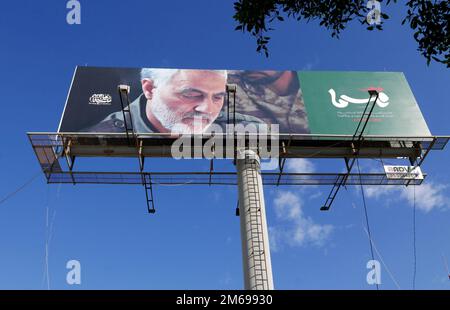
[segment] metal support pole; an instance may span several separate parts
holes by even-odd
[[[251,150],[238,151],[238,157],[236,161],[237,169],[239,197],[239,210],[243,259],[244,279],[244,288],[247,290],[274,290],[268,233],[263,188],[260,167],[260,160],[258,154]]]

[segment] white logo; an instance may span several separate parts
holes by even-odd
[[[367,275],[366,280],[369,285],[373,285],[375,284],[380,285],[381,283],[381,266],[378,260],[369,260],[366,266],[370,270]]]
[[[279,124],[245,124],[247,125],[239,124],[235,126],[231,124],[227,124],[224,132],[222,126],[212,123],[206,134],[182,134],[173,143],[171,147],[171,157],[177,160],[181,159],[200,158],[212,159],[235,158],[235,150],[239,159],[240,154],[237,150],[248,149],[258,150],[261,161],[261,170],[273,170],[278,169],[279,159]],[[194,127],[194,132],[200,132],[201,128],[195,129]],[[206,139],[206,142],[202,142]]]
[[[67,262],[66,267],[66,268],[71,270],[67,273],[66,280],[66,282],[70,285],[78,284],[79,286],[81,283],[81,265],[79,261],[77,260],[71,260]]]
[[[93,94],[89,99],[89,104],[96,105],[111,105],[112,101],[112,96],[108,94]]]
[[[402,166],[384,165],[384,169],[387,177],[389,179],[406,179],[423,180],[424,178],[423,174],[420,167],[418,165],[417,167],[413,166]]]
[[[69,25],[80,24],[81,24],[81,5],[79,1],[77,0],[71,0],[67,2],[66,7],[66,8],[71,10],[67,13],[66,20]]]
[[[328,91],[331,96],[331,101],[334,106],[338,108],[345,108],[350,104],[348,103],[357,104],[367,104],[369,100],[369,98],[359,99],[350,97],[345,95],[341,95],[337,102],[336,99],[336,93],[334,89],[329,89]],[[378,97],[376,103],[380,108],[384,108],[388,106],[389,104],[389,99],[388,95],[383,92],[379,92]],[[371,97],[370,100],[372,103],[375,99],[375,97]]]
[[[381,5],[379,1],[373,0],[369,0],[366,5],[367,9],[371,9],[368,13],[366,17],[366,20],[369,25],[374,25],[374,24],[378,25],[381,24]]]

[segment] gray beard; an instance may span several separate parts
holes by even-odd
[[[211,119],[208,119],[208,125],[204,126],[202,122],[200,122],[201,126],[195,120],[201,120],[205,116],[200,115],[196,112],[192,112],[184,116],[187,117],[194,117],[194,122],[193,126],[187,125],[182,122],[182,119],[180,119],[172,112],[167,108],[167,105],[162,102],[156,95],[152,100],[150,107],[151,112],[164,128],[168,129],[171,133],[188,134],[196,134],[201,133],[207,130],[210,126],[212,122]]]

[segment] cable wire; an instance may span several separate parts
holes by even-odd
[[[369,237],[369,241],[370,249],[372,260],[375,260],[374,256],[374,252],[373,249],[371,232],[370,228],[368,215],[363,186],[361,181],[360,179],[360,187],[363,201],[365,217],[366,222],[367,232]],[[358,170],[358,174],[361,180],[361,172],[360,169],[359,160],[357,157],[356,160]],[[379,290],[379,286],[377,282],[376,285],[376,289]]]
[[[57,189],[55,199],[53,205],[55,206],[53,211],[51,217],[50,217],[52,202],[50,195],[50,188],[47,183],[47,195],[45,208],[46,210],[46,214],[45,225],[46,229],[45,234],[45,246],[44,250],[45,254],[44,259],[44,270],[42,284],[46,283],[47,290],[51,290],[50,281],[49,259],[50,251],[50,247],[53,235],[54,225],[56,216],[57,208],[56,210],[57,203],[60,197],[61,182]]]
[[[17,188],[17,189],[10,193],[0,200],[0,205],[2,204],[18,193],[33,182],[42,172],[43,171],[39,171],[35,174],[27,181],[22,185]],[[54,160],[54,162],[58,161],[61,156],[61,154],[57,154]]]
[[[372,243],[375,251],[380,258],[380,259],[382,263],[389,275],[391,279],[397,287],[400,291],[401,289],[401,288],[399,284],[390,270],[384,260],[381,254],[378,250],[374,242],[369,235],[368,230],[367,232],[366,226],[365,228],[364,225],[362,226],[368,237],[370,242]]]
[[[48,196],[48,201],[46,207],[46,230],[45,249],[45,272],[46,278],[47,290],[50,290],[50,284],[49,265],[49,247],[50,243],[49,236],[49,205],[50,201]]]
[[[397,280],[389,268],[387,264],[384,260],[383,257],[380,252],[377,248],[375,242],[371,238],[366,228],[364,222],[364,218],[362,222],[362,227],[366,234],[368,238],[372,243],[375,251],[378,257],[380,258],[381,262],[386,269],[391,279],[397,288],[397,289],[401,290],[401,288]],[[346,190],[348,197],[352,202],[352,207],[356,209],[356,204],[350,195],[349,191]]]
[[[34,175],[27,181],[22,185],[20,186],[15,190],[8,194],[3,198],[0,201],[0,205],[2,204],[11,198],[22,190],[33,182],[42,172],[40,171]]]

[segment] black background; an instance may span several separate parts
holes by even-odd
[[[358,309],[365,309],[369,308],[384,309],[391,307],[428,309],[434,305],[437,305],[436,309],[447,309],[450,298],[450,291],[395,291],[381,290],[339,291],[335,290],[325,291],[287,291],[283,290],[267,291],[215,291],[207,290],[185,291],[181,290],[176,291],[92,291],[68,290],[66,291],[0,291],[0,307],[6,305],[23,305],[35,307],[39,305],[58,305],[60,310],[72,307],[79,309],[80,305],[88,304],[92,305],[111,304],[112,308],[128,306],[135,304],[177,306],[177,299],[184,294],[193,297],[210,297],[219,301],[215,303],[211,302],[208,307],[220,306],[221,295],[271,295],[273,301],[271,305],[265,305],[275,307],[286,306],[286,309],[318,309],[325,307],[332,309],[342,308],[347,309],[351,305]],[[201,305],[197,305],[198,308],[206,309]],[[415,305],[409,307],[410,303]]]
[[[78,66],[76,71],[72,86],[61,125],[60,132],[79,132],[98,123],[110,114],[121,110],[121,105],[119,95],[117,88],[119,84],[125,84],[130,86],[130,103],[142,94],[140,78],[140,69],[134,68],[111,68],[89,67],[84,67]],[[112,105],[95,105],[89,104],[89,98],[94,94],[108,94],[112,96]]]

